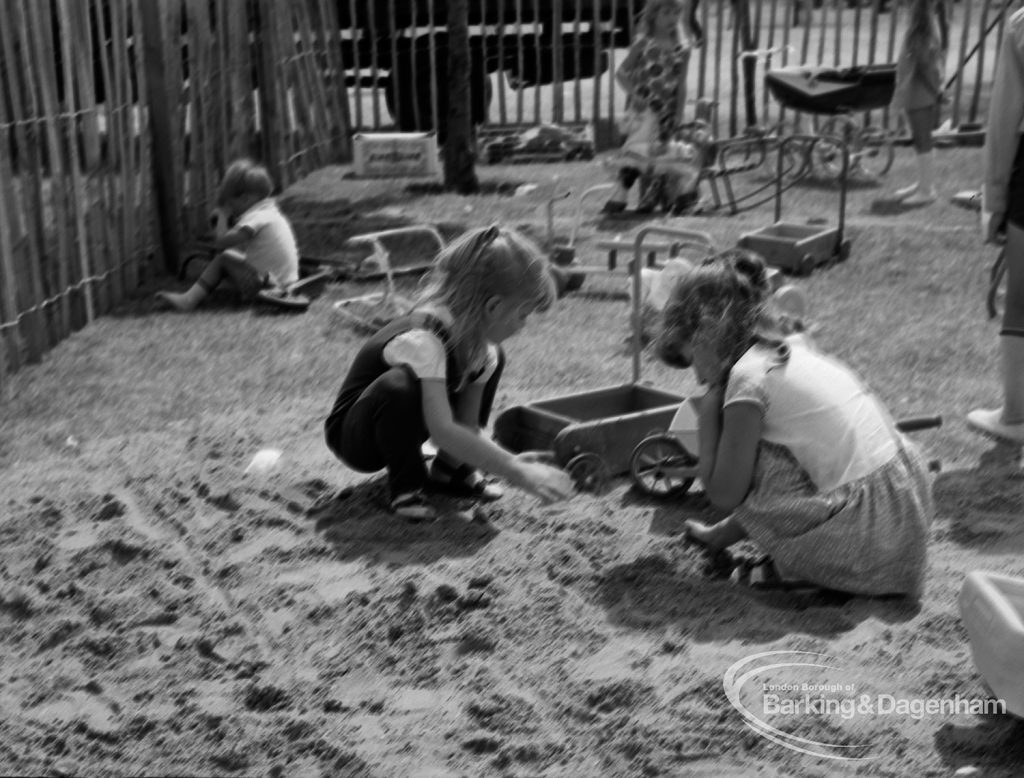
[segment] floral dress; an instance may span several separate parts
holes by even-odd
[[[679,113],[678,98],[680,80],[685,78],[691,49],[690,41],[672,46],[663,45],[653,38],[642,37],[633,43],[621,67],[631,86],[629,98],[629,108],[638,113],[649,110],[658,116],[660,140],[665,141],[674,134]]]

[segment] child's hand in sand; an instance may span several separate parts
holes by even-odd
[[[546,503],[550,503],[569,498],[573,493],[574,489],[572,480],[568,473],[556,467],[541,462],[536,452],[524,452],[515,457],[517,476],[514,480],[516,486],[536,496]]]

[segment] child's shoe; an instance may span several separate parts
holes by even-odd
[[[421,490],[397,495],[391,502],[391,509],[394,514],[414,523],[434,521],[437,517],[437,510],[427,499]]]
[[[474,498],[486,502],[492,502],[501,498],[504,494],[504,490],[496,484],[489,481],[477,470],[466,465],[454,466],[443,460],[435,458],[431,464],[428,479],[429,486],[431,490],[454,496]]]

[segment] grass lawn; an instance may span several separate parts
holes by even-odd
[[[883,181],[851,180],[844,228],[853,245],[850,259],[796,280],[806,290],[815,341],[855,367],[898,417],[941,413],[944,426],[912,435],[940,463],[926,593],[920,602],[755,593],[706,576],[702,555],[674,540],[685,517],[710,514],[699,498],[659,503],[616,481],[610,492],[545,508],[514,493],[483,511],[456,502],[438,523],[420,528],[394,521],[383,507],[382,481],[345,471],[321,443],[321,424],[362,336],[332,311],[332,301],[369,288],[353,284],[330,286],[304,315],[278,315],[235,305],[220,294],[193,316],[153,311],[150,291],[177,282],[157,277],[141,298],[77,334],[12,379],[12,395],[0,407],[2,695],[0,773],[105,774],[439,776],[716,776],[949,775],[969,766],[986,776],[1017,776],[1024,765],[1024,725],[1011,717],[968,714],[806,715],[772,721],[807,740],[857,747],[858,761],[825,759],[783,747],[751,731],[723,692],[723,673],[761,651],[806,651],[833,657],[832,669],[786,675],[795,682],[839,681],[859,693],[908,699],[985,698],[955,602],[966,572],[981,569],[1024,576],[1020,452],[971,434],[962,420],[969,408],[997,403],[996,323],[985,316],[985,295],[994,249],[981,245],[976,214],[950,204],[949,195],[979,183],[980,149],[938,150],[939,202],[903,212],[884,198],[913,173],[913,153],[903,147]],[[357,181],[342,168],[323,169],[292,187],[281,198],[307,254],[336,255],[351,234],[418,223],[436,224],[446,236],[493,221],[521,227],[547,245],[544,188],[579,191],[606,178],[598,162],[478,168],[482,193],[464,198],[405,181]],[[593,277],[513,340],[496,409],[630,380],[626,276]],[[583,262],[601,264],[596,241],[652,223],[706,230],[722,248],[773,220],[770,203],[745,213],[614,221],[600,218],[595,199],[577,224],[577,252]],[[838,188],[820,180],[795,187],[784,198],[784,218],[838,224]],[[642,379],[683,396],[698,390],[688,373],[668,370],[645,354]],[[575,228],[570,197],[555,207],[554,233],[564,243]],[[269,474],[244,473],[255,452],[266,447],[282,452]]]

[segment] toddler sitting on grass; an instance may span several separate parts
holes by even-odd
[[[226,218],[228,228],[214,236],[213,242],[218,252],[190,289],[181,293],[161,291],[155,295],[158,300],[181,312],[192,311],[225,278],[246,302],[254,301],[261,290],[284,289],[299,279],[299,257],[295,238],[290,224],[272,197],[273,182],[266,168],[249,159],[240,159],[230,165],[219,187],[216,206]]]

